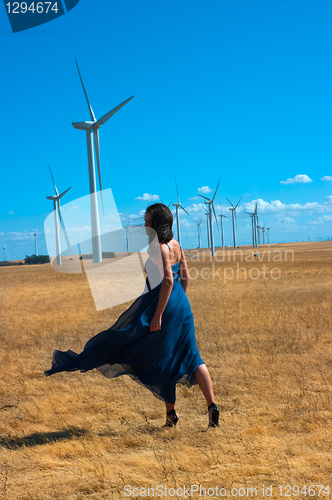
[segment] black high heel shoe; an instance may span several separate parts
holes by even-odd
[[[213,409],[212,416],[211,420],[209,416],[209,427],[219,427],[219,411],[217,406],[213,401],[208,407],[208,412],[212,407]]]
[[[162,427],[175,427],[179,419],[179,417],[176,412],[175,409],[168,411],[165,425]],[[172,417],[174,418],[171,418]]]

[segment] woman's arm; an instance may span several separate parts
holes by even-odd
[[[181,258],[179,268],[179,274],[181,282],[182,285],[185,292],[187,292],[187,290],[189,283],[189,273],[185,257],[184,252],[185,251],[181,250]]]
[[[169,251],[166,245],[160,245],[163,267],[163,271],[164,275],[161,286],[160,291],[158,304],[153,318],[150,324],[150,331],[156,331],[160,330],[161,326],[162,315],[164,311],[171,293],[173,285],[173,275],[171,266],[170,259]]]

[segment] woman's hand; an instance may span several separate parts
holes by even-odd
[[[162,317],[161,315],[155,314],[152,319],[150,325],[150,331],[152,332],[156,332],[160,330],[161,328],[161,321]]]

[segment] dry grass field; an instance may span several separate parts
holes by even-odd
[[[221,415],[220,429],[209,429],[206,406],[199,388],[179,386],[177,407],[180,419],[176,429],[161,429],[165,419],[164,404],[126,376],[110,381],[95,370],[87,373],[65,373],[46,378],[42,372],[49,368],[54,348],[79,352],[90,337],[112,325],[128,304],[97,312],[85,274],[58,274],[49,265],[6,267],[0,268],[1,333],[0,342],[0,496],[3,500],[83,499],[125,499],[124,487],[155,488],[159,485],[175,488],[199,485],[203,488],[225,488],[230,499],[237,494],[232,488],[242,488],[237,497],[255,495],[249,488],[257,488],[257,498],[263,498],[262,488],[272,486],[270,498],[280,498],[280,486],[285,497],[286,485],[307,487],[307,495],[294,489],[288,498],[317,498],[330,496],[317,487],[308,494],[309,485],[332,485],[332,403],[332,330],[331,326],[332,242],[308,243],[261,246],[254,262],[240,261],[240,255],[226,252],[226,262],[200,258],[187,258],[192,278],[188,293],[195,319],[197,340],[202,357],[210,370]],[[268,269],[263,276],[262,265]],[[180,491],[172,498],[180,498]]]

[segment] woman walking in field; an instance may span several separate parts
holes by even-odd
[[[106,377],[113,378],[125,374],[146,387],[158,398],[165,402],[167,415],[165,427],[175,426],[179,419],[175,410],[176,390],[176,383],[185,384],[189,387],[197,382],[207,402],[209,415],[209,427],[219,426],[219,411],[215,403],[211,379],[207,368],[200,356],[196,343],[193,316],[186,293],[189,281],[189,275],[184,252],[173,238],[172,228],[173,218],[171,211],[164,204],[154,204],[147,208],[145,215],[145,226],[147,235],[156,232],[161,253],[163,280],[152,290],[147,277],[148,292],[142,295],[124,312],[113,326],[90,339],[81,353],[54,351],[52,368],[44,373],[48,376],[63,371],[79,371],[84,372],[96,368]],[[149,266],[157,266],[151,254]]]

